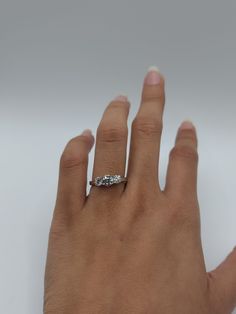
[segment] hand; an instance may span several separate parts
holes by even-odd
[[[68,143],[61,157],[57,199],[50,231],[45,278],[44,313],[51,314],[94,314],[98,313],[111,314],[220,314],[231,313],[236,304],[236,249],[232,252],[218,268],[210,273],[206,272],[200,236],[199,207],[197,193],[197,173],[198,157],[196,128],[189,122],[184,122],[178,130],[175,145],[170,154],[165,189],[161,190],[158,180],[158,165],[162,127],[162,121],[165,98],[163,75],[152,68],[145,78],[141,98],[141,104],[132,125],[131,142],[127,175],[128,182],[105,187],[92,186],[87,196],[86,194],[88,155],[94,143],[94,137],[88,130]],[[107,106],[97,130],[93,177],[108,174],[125,174],[127,136],[128,132],[127,119],[130,104],[126,97],[118,97]]]

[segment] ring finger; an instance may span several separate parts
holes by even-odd
[[[128,117],[130,104],[126,96],[119,96],[110,102],[104,112],[101,120],[97,129],[94,162],[92,180],[94,180],[96,176],[101,176],[108,174],[114,175],[115,174],[125,175],[126,158],[127,140],[128,133],[127,120]],[[115,195],[119,196],[124,188],[124,182],[119,184],[115,184],[109,187],[99,186],[101,187],[93,186],[90,191],[90,197],[92,197],[98,193],[100,197],[104,196],[105,198],[109,197],[114,198]]]

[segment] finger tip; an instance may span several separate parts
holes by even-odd
[[[128,102],[128,96],[124,94],[120,94],[113,99],[115,101]]]
[[[91,147],[94,143],[95,139],[91,129],[84,129],[82,133],[80,134],[83,135],[89,138],[91,145]]]
[[[120,94],[114,98],[113,99],[112,101],[119,102],[123,103],[122,104],[127,106],[128,108],[129,109],[131,105],[131,104],[127,95],[125,94]]]
[[[181,130],[194,130],[196,129],[194,123],[191,121],[193,120],[187,119],[185,120],[184,120],[181,124],[179,128]]]
[[[147,72],[155,71],[159,73],[160,73],[160,71],[159,67],[156,66],[156,65],[152,65],[148,67],[148,71]]]
[[[153,65],[151,66],[149,66],[144,79],[144,85],[160,85],[163,80],[163,75],[162,75],[160,70],[157,66]]]
[[[152,65],[148,67],[147,74],[150,72],[155,72],[159,75],[160,79],[160,80],[164,82],[165,81],[165,77],[164,75],[158,66],[154,65]]]

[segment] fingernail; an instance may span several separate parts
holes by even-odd
[[[91,137],[92,135],[92,131],[90,129],[86,129],[80,134],[83,135]]]
[[[195,129],[195,127],[193,123],[191,122],[193,121],[187,120],[183,122],[182,123],[180,126],[181,131],[182,130],[187,129]]]
[[[123,95],[120,95],[116,97],[112,100],[114,100],[124,102],[128,102],[128,97]]]
[[[90,139],[90,143],[91,147],[92,148],[95,141],[95,139],[93,135],[91,130],[90,129],[86,129],[80,134],[86,136]]]
[[[148,71],[145,77],[144,82],[145,84],[150,85],[157,85],[159,84],[161,80],[160,71],[156,66],[150,66],[148,69]]]

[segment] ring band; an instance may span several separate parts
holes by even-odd
[[[106,174],[108,175],[100,176],[96,177],[94,180],[90,181],[89,182],[90,185],[99,186],[110,186],[114,184],[117,184],[123,182],[127,182],[128,180],[127,178],[121,175],[112,175]]]

